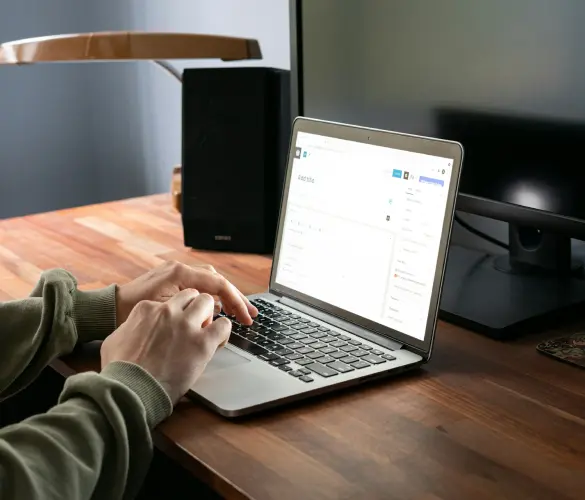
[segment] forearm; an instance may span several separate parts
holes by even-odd
[[[55,499],[114,499],[134,497],[141,484],[151,458],[151,439],[149,430],[170,414],[173,405],[164,390],[151,376],[135,365],[118,362],[107,367],[100,375],[93,373],[77,375],[68,380],[58,405],[45,414],[33,417],[21,423],[0,430],[0,498]]]
[[[29,298],[22,300],[0,303],[0,401],[19,391],[31,383],[48,364],[56,358],[72,351],[78,341],[85,341],[103,339],[116,328],[115,295],[115,286],[92,292],[83,292],[78,290],[76,280],[64,270],[52,270],[44,273]]]

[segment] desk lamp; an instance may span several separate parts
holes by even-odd
[[[165,61],[176,59],[220,59],[224,61],[231,61],[251,59],[263,59],[258,41],[250,39],[211,35],[176,33],[132,32],[90,32],[92,33],[68,34],[26,39],[0,44],[0,65],[25,65],[42,63],[93,62],[109,62],[147,60],[157,64],[182,83],[182,74],[176,69]],[[176,192],[172,187],[175,207],[180,207],[180,191]],[[180,167],[175,167],[174,178],[180,171]]]

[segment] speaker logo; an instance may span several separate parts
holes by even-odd
[[[231,241],[232,238],[231,235],[215,235],[215,240],[218,241]]]

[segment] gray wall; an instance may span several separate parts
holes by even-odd
[[[112,199],[168,191],[172,167],[181,162],[181,87],[176,81],[156,66],[147,63],[94,65],[85,69],[92,83],[92,131],[94,157],[99,165],[98,185],[104,199]],[[175,0],[171,1],[149,0],[101,0],[92,4],[91,30],[124,30],[167,31],[216,34],[258,38],[265,58],[261,61],[226,63],[214,60],[172,61],[177,68],[223,65],[242,65],[253,64],[289,68],[288,0]]]
[[[99,200],[92,188],[96,175],[91,153],[92,146],[89,139],[87,117],[90,111],[87,86],[82,69],[72,66],[37,65],[26,67],[14,67],[0,66],[0,218],[73,206]],[[62,0],[0,0],[0,39],[4,41],[78,30],[83,24],[86,13],[81,2]]]
[[[142,63],[106,63],[82,65],[38,65],[27,67],[0,67],[0,218],[168,191],[172,166],[181,161],[181,86],[153,64]],[[172,31],[229,35],[258,38],[265,56],[262,61],[228,63],[232,65],[255,64],[289,69],[288,0],[99,0],[0,0],[0,41],[63,33],[110,30]],[[176,61],[178,68],[229,64],[218,61]]]

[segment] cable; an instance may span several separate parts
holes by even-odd
[[[469,232],[491,243],[507,250],[509,249],[509,245],[475,228],[463,220],[456,212],[453,219],[463,228]]]

